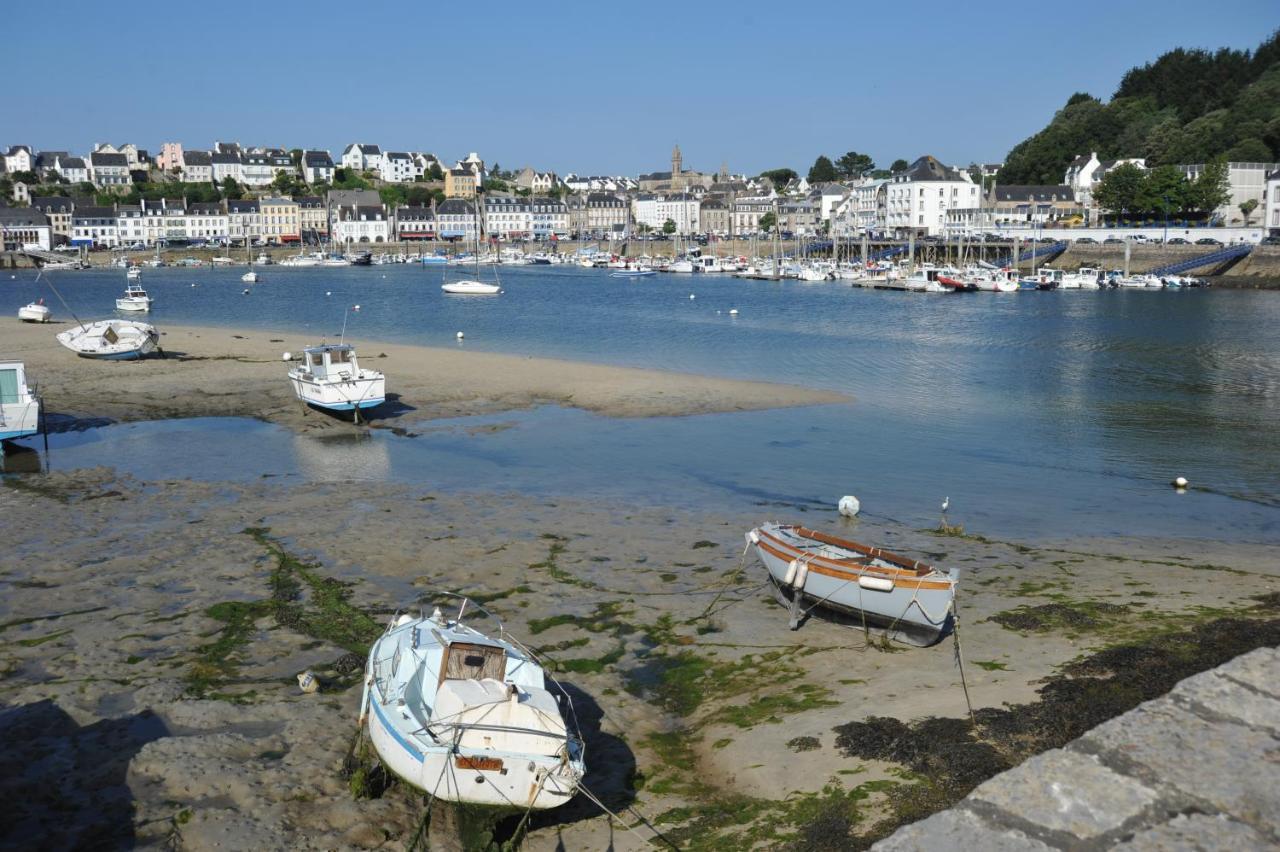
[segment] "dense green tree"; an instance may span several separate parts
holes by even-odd
[[[766,234],[774,230],[777,221],[775,214],[771,212],[765,214],[759,219],[758,230]]]
[[[1245,226],[1248,227],[1252,219],[1252,215],[1256,210],[1259,205],[1258,199],[1251,198],[1238,205],[1238,208],[1241,212],[1244,218]]]
[[[842,177],[846,179],[853,179],[861,177],[875,169],[875,163],[869,155],[850,151],[835,160],[835,167]]]
[[[397,207],[406,205],[407,199],[407,190],[399,184],[387,184],[378,188],[379,195],[382,202],[393,210]]]
[[[1189,185],[1183,172],[1175,166],[1165,165],[1152,169],[1146,173],[1142,181],[1137,203],[1137,210],[1162,213],[1166,215],[1182,211],[1188,207],[1188,195]]]
[[[838,180],[839,175],[830,158],[824,155],[819,155],[810,169],[807,178],[810,184],[828,182]]]
[[[304,153],[303,149],[297,148],[292,148],[289,152],[292,163],[295,168],[301,168]]]
[[[307,195],[309,190],[306,183],[296,174],[281,170],[275,176],[270,186],[271,190],[281,195],[296,196]]]
[[[244,191],[240,184],[232,177],[228,176],[223,180],[222,189],[222,193],[225,198],[231,200],[238,200],[244,197]]]
[[[1125,163],[1113,168],[1105,174],[1093,193],[1093,197],[1103,209],[1114,213],[1127,212],[1136,212],[1143,197],[1143,186],[1145,179],[1144,170],[1135,164]]]
[[[676,223],[670,218],[663,223],[662,230],[664,234],[670,235],[675,233],[677,229]]]
[[[781,188],[791,181],[798,178],[798,174],[793,170],[789,168],[779,168],[762,172],[759,177],[769,179],[776,188]]]
[[[1227,150],[1223,156],[1228,162],[1272,162],[1272,153],[1270,147],[1260,139],[1254,138],[1249,138],[1240,141]]]
[[[1225,160],[1219,159],[1207,163],[1199,176],[1190,186],[1188,192],[1188,207],[1193,210],[1211,213],[1230,199],[1230,188],[1228,168]]]
[[[901,158],[896,160],[890,165],[890,173],[897,173],[904,172],[910,168],[910,163],[906,160]]]
[[[431,180],[435,180],[440,181],[444,180],[444,173],[439,163],[433,161],[427,173]]]

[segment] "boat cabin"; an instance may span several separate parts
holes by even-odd
[[[317,380],[330,379],[348,379],[357,375],[360,371],[353,346],[346,344],[327,344],[303,350],[302,369]]]
[[[24,403],[30,400],[30,393],[26,383],[24,361],[0,361],[0,404],[6,405]]]
[[[443,684],[446,680],[477,680],[490,679],[501,682],[506,678],[506,651],[502,646],[468,642],[455,642],[448,643],[444,653],[443,664],[440,669],[439,683]]]

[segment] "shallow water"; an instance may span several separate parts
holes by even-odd
[[[1165,535],[1229,540],[1280,541],[1280,300],[1272,292],[1203,290],[934,295],[859,290],[838,283],[756,282],[718,276],[658,276],[633,281],[573,267],[502,268],[504,295],[493,299],[442,296],[440,269],[386,266],[329,270],[263,269],[263,283],[244,296],[238,270],[157,270],[144,273],[144,284],[157,299],[153,322],[339,333],[348,306],[348,333],[363,338],[444,346],[462,329],[467,348],[786,382],[848,392],[852,404],[710,416],[622,421],[551,408],[428,427],[418,439],[377,432],[365,442],[296,437],[277,427],[239,420],[124,425],[54,437],[53,466],[108,463],[147,477],[254,478],[266,472],[312,478],[404,478],[450,488],[590,495],[683,507],[780,504],[761,513],[793,518],[796,507],[829,508],[844,493],[856,494],[867,512],[920,526],[935,525],[943,496],[951,497],[951,520],[992,536]],[[124,283],[121,272],[55,273],[54,282],[81,315],[107,315]],[[32,273],[0,283],[4,311],[43,294]],[[1167,482],[1182,474],[1202,489],[1176,495]],[[202,454],[190,457],[191,432],[199,432]],[[513,428],[472,432],[477,421]]]

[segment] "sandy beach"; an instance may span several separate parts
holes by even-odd
[[[1280,630],[1280,568],[1266,547],[1216,542],[1077,537],[1066,541],[995,541],[957,527],[943,531],[768,502],[754,511],[677,511],[654,505],[435,490],[420,483],[306,482],[296,474],[244,482],[140,479],[99,467],[4,477],[0,489],[0,738],[0,844],[40,836],[48,846],[294,849],[405,848],[422,818],[422,796],[400,784],[353,796],[344,767],[356,720],[364,649],[396,609],[437,588],[475,595],[546,659],[573,695],[587,740],[588,788],[624,820],[614,822],[585,797],[533,819],[526,849],[645,849],[660,832],[670,848],[856,848],[963,795],[978,781],[1044,748],[1100,714],[1113,713]],[[288,391],[279,354],[308,342],[295,334],[164,327],[167,358],[114,364],[78,359],[51,340],[57,326],[11,326],[5,330],[5,355],[24,358],[54,411],[79,417],[130,420],[235,414],[259,417],[301,431],[354,427],[299,407]],[[374,425],[412,431],[417,421],[554,403],[619,417],[670,416],[843,401],[839,395],[787,386],[470,352],[357,342],[368,364],[386,371],[399,404]],[[964,675],[978,723],[971,728],[953,639],[927,649],[894,645],[859,628],[815,616],[793,633],[753,559],[743,560],[743,533],[763,520],[797,521],[959,571]],[[303,695],[294,677],[308,668],[321,676],[322,691]],[[1094,653],[1119,646],[1126,662],[1092,663]],[[434,836],[432,848],[461,848],[456,838]]]
[[[390,402],[371,415],[374,425],[411,429],[413,424],[430,419],[497,412],[545,404],[570,406],[614,417],[663,417],[847,402],[846,395],[773,383],[744,381],[467,350],[465,342],[454,349],[419,347],[351,339],[364,367],[385,372]],[[202,416],[252,416],[303,431],[342,428],[332,417],[309,415],[292,394],[280,356],[320,341],[297,333],[245,331],[157,324],[165,357],[153,356],[138,362],[102,362],[77,357],[54,340],[54,335],[70,324],[6,323],[3,338],[4,356],[25,360],[29,374],[38,380],[50,411],[119,421]]]

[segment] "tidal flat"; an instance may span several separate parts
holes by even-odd
[[[1116,538],[1014,542],[810,511],[804,521],[962,572],[958,602],[966,677],[978,724],[971,728],[952,641],[924,650],[889,644],[857,627],[812,617],[793,633],[754,561],[743,562],[743,533],[779,507],[721,513],[505,493],[444,492],[408,483],[142,480],[104,467],[3,479],[0,502],[6,546],[0,553],[0,712],[5,839],[41,836],[52,846],[164,844],[187,848],[369,848],[407,844],[422,818],[422,796],[395,784],[371,798],[355,798],[344,765],[356,722],[362,652],[396,609],[437,588],[472,594],[545,658],[571,691],[587,736],[588,787],[631,827],[614,823],[581,797],[532,821],[529,849],[639,848],[653,833],[636,812],[678,848],[824,848],[823,843],[862,845],[961,796],[983,778],[1167,687],[1177,678],[1275,638],[1280,569],[1263,545]],[[321,676],[321,692],[303,695],[294,677],[307,668]]]

